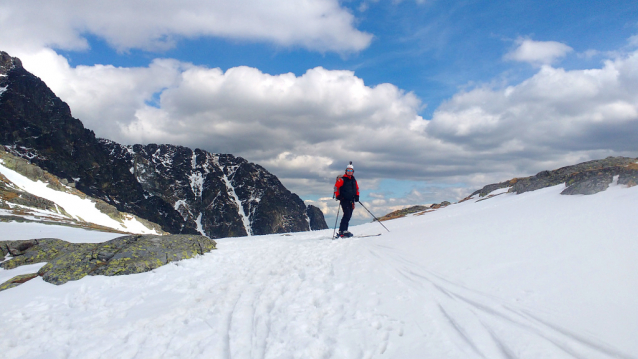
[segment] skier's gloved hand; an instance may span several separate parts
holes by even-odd
[[[359,195],[355,195],[355,202],[359,202]]]

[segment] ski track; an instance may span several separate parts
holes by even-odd
[[[343,285],[347,278],[365,269],[337,264],[345,249],[359,243],[352,241],[317,241],[323,234],[307,235],[307,241],[291,240],[274,241],[266,239],[235,241],[221,241],[219,250],[196,259],[168,265],[184,277],[181,281],[168,280],[164,267],[147,274],[118,277],[90,277],[53,289],[54,302],[35,297],[23,308],[12,308],[4,311],[3,318],[11,322],[12,339],[0,338],[0,343],[7,358],[32,357],[53,353],[55,357],[186,357],[249,358],[371,358],[387,349],[392,323],[399,322],[373,310],[378,301],[371,299],[359,304],[357,291],[368,290],[364,284]],[[108,302],[100,297],[99,292],[119,287],[119,297]],[[87,326],[99,327],[100,339],[84,334],[81,328]],[[28,352],[19,345],[16,338],[30,341]],[[151,311],[155,304],[167,310],[159,313]],[[18,295],[23,286],[6,293]],[[142,292],[135,290],[139,285],[148,288]],[[39,286],[51,286],[40,280]],[[370,350],[370,342],[379,343]]]
[[[387,246],[377,246],[383,249],[383,256],[370,248],[369,254],[380,261],[378,265],[386,265],[397,273],[397,280],[406,282],[413,291],[432,307],[436,305],[440,314],[437,323],[449,326],[441,332],[456,333],[456,337],[450,339],[456,342],[457,347],[464,352],[464,357],[491,358],[538,358],[542,357],[561,358],[617,358],[630,359],[635,357],[614,349],[608,345],[588,336],[570,331],[532,314],[530,310],[492,295],[473,290],[448,280],[423,268],[422,264],[405,259]],[[527,352],[512,349],[510,343],[526,343],[534,343],[535,350]],[[432,314],[438,310],[429,310]]]

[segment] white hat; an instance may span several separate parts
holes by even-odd
[[[352,166],[352,162],[351,160],[349,164],[346,169],[346,170],[348,169],[352,169],[354,172],[353,164]]]

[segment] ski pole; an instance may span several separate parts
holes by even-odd
[[[333,234],[333,238],[335,238],[336,232],[336,227],[339,215],[340,209],[341,206],[339,204],[338,209],[337,216],[336,216],[334,228]]]
[[[366,209],[367,212],[380,224],[389,232],[390,232],[379,220],[376,216],[365,207],[362,202],[359,202],[364,209]]]

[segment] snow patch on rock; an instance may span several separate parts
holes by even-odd
[[[223,174],[222,179],[232,200],[233,200],[237,207],[238,213],[242,221],[242,223],[248,236],[252,236],[252,231],[249,218],[245,213],[242,203],[236,193],[234,187],[228,177],[224,168],[228,168],[229,173],[231,177],[235,174],[239,166],[230,166],[228,167],[220,167]]]
[[[204,215],[200,212],[196,220],[197,230],[202,236],[207,236],[204,230],[201,221],[203,216]]]

